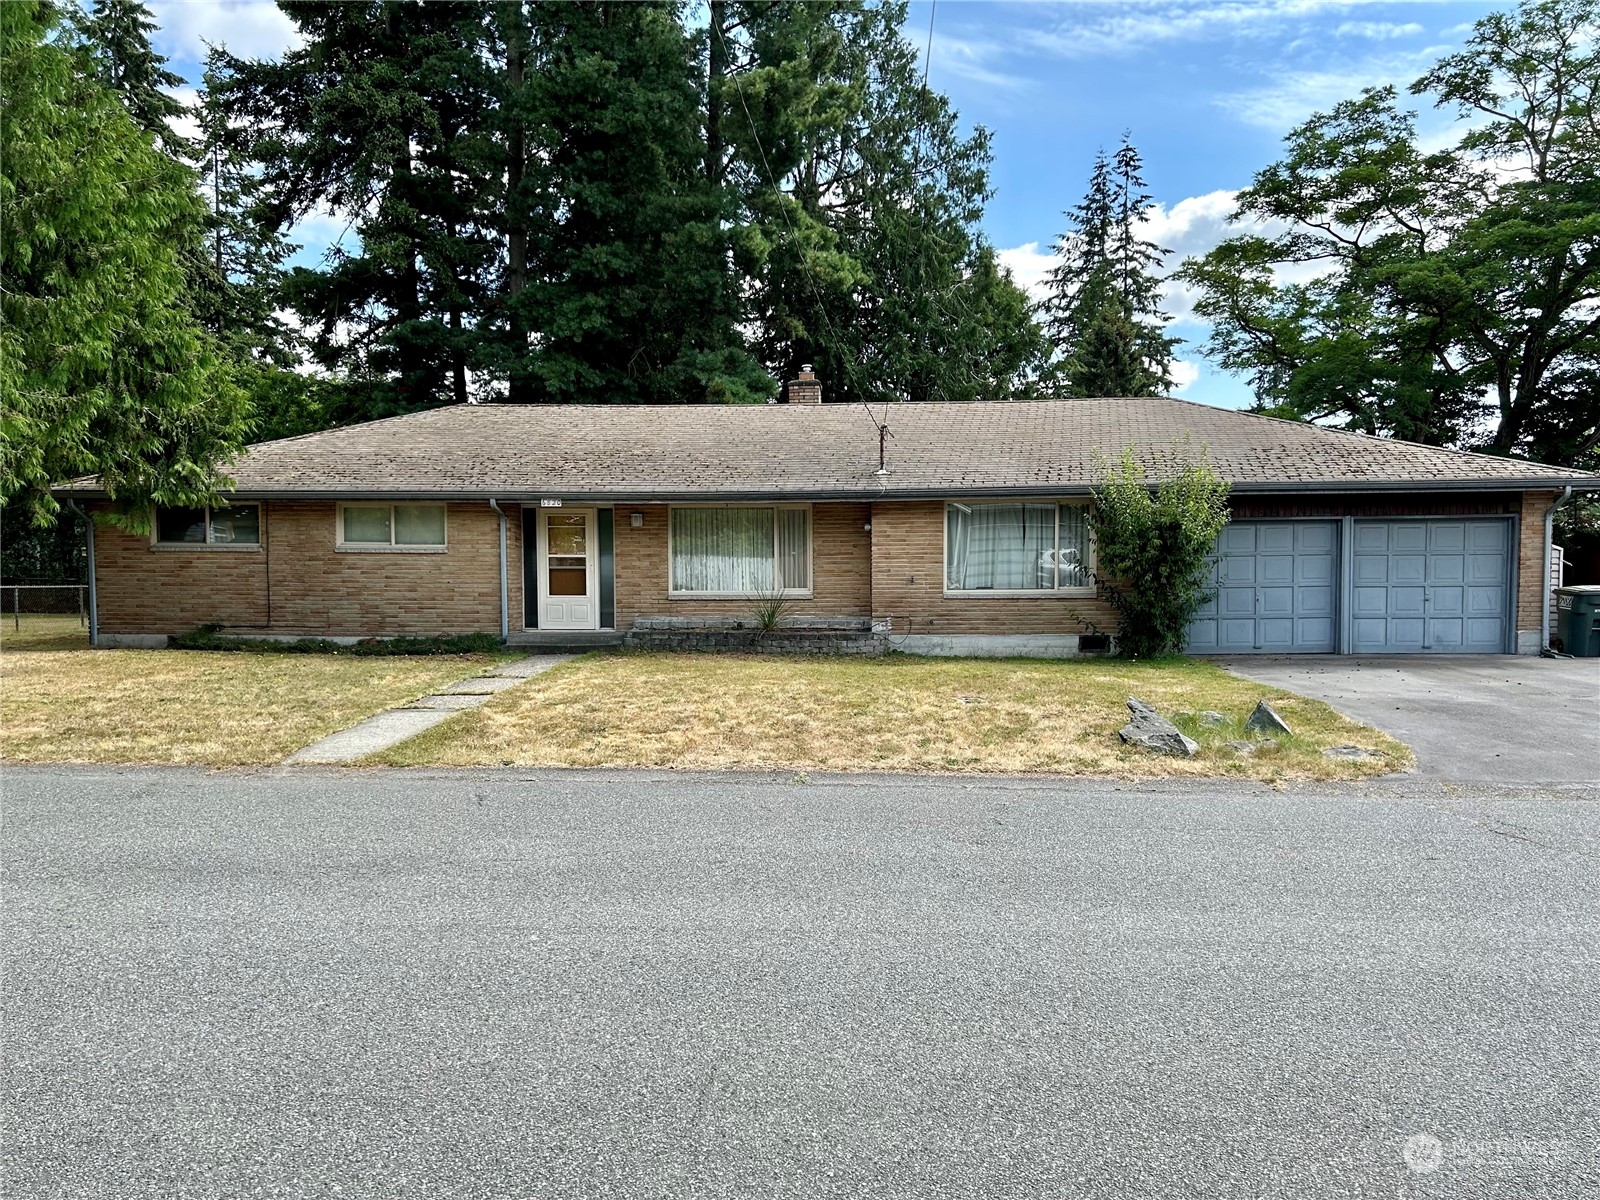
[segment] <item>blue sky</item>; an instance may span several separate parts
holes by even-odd
[[[1202,252],[1226,234],[1232,194],[1275,157],[1283,135],[1306,116],[1374,84],[1408,85],[1436,58],[1461,44],[1474,20],[1506,4],[1424,0],[1401,3],[1352,0],[966,0],[915,0],[908,17],[907,36],[921,49],[933,16],[930,84],[950,96],[966,123],[988,126],[995,138],[994,195],[984,223],[987,235],[1023,285],[1032,287],[1048,265],[1048,248],[1062,226],[1061,212],[1081,195],[1093,154],[1129,129],[1145,160],[1147,180],[1160,206],[1151,214],[1150,233],[1175,256]],[[269,0],[147,0],[163,30],[156,43],[178,73],[197,80],[203,39],[226,44],[238,54],[272,55],[291,43],[292,26]],[[1184,296],[1172,295],[1173,332],[1186,339],[1178,374],[1184,396],[1230,407],[1249,403],[1245,383],[1208,368],[1195,349],[1207,331],[1187,314]],[[346,226],[332,218],[310,222],[296,237],[313,253]],[[1424,131],[1445,133],[1453,116],[1441,113],[1424,118]]]

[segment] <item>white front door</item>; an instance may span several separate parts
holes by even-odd
[[[538,525],[538,626],[542,629],[598,629],[598,611],[596,510],[592,509],[540,509]]]

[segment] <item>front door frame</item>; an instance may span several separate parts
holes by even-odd
[[[529,510],[535,514],[536,550],[534,563],[537,628],[556,630],[596,630],[600,629],[600,558],[598,509],[590,506],[564,506],[558,507],[541,507]],[[547,605],[551,598],[548,591],[548,521],[552,515],[570,515],[576,513],[583,514],[586,519],[585,555],[586,565],[586,591],[583,598],[588,602],[589,620],[584,624],[550,624]]]

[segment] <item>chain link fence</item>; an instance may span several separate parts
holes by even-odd
[[[87,603],[87,586],[83,584],[34,584],[0,583],[0,617],[10,622],[14,629],[20,629],[22,616],[38,615],[71,616],[76,618],[81,626],[86,627],[88,622]]]

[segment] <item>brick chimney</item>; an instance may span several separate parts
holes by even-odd
[[[796,379],[787,383],[784,390],[784,402],[788,404],[803,404],[816,405],[822,403],[822,387],[815,375],[811,364],[805,364],[800,369]]]

